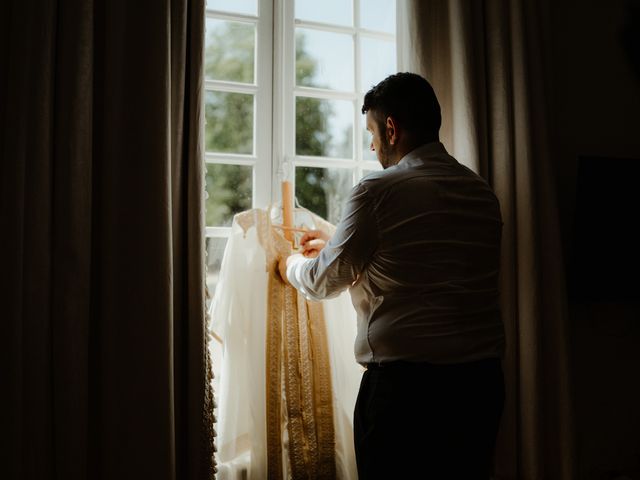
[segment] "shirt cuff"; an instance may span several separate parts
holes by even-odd
[[[306,258],[301,255],[295,255],[288,263],[286,271],[287,278],[291,285],[303,294],[308,300],[317,300],[309,295],[302,282],[302,278],[305,265],[306,265],[314,260]]]

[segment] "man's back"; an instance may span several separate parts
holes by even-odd
[[[439,103],[430,82],[415,73],[403,72],[385,78],[365,94],[362,109],[371,138],[370,147],[385,170],[363,178],[353,189],[334,235],[328,240],[316,232],[307,232],[301,241],[304,255],[293,255],[278,262],[284,278],[305,295],[319,300],[333,296],[348,288],[359,317],[355,350],[357,361],[365,367],[354,412],[354,441],[359,479],[412,478],[418,473],[424,477],[489,479],[494,448],[505,395],[501,358],[505,343],[498,298],[500,243],[502,224],[498,200],[484,180],[449,156],[438,140],[442,117]]]
[[[359,317],[358,337],[356,341],[356,358],[360,363],[383,362],[398,360],[455,363],[501,356],[504,338],[498,303],[498,284],[501,228],[502,224],[498,201],[486,182],[447,154],[441,143],[435,142],[420,147],[407,155],[397,165],[362,179],[360,186],[366,191],[366,202],[372,202],[371,212],[377,233],[370,240],[377,243],[351,292]]]
[[[498,301],[498,281],[502,222],[497,199],[485,181],[446,153],[441,143],[433,142],[422,146],[407,154],[397,165],[365,177],[355,188],[336,232],[318,258],[308,265],[301,278],[303,291],[311,297],[325,298],[338,292],[355,280],[349,291],[358,314],[358,334],[355,346],[356,360],[363,364],[401,360],[417,362],[457,363],[501,356],[503,350],[504,336]]]

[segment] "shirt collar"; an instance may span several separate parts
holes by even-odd
[[[442,159],[448,159],[450,156],[443,145],[439,140],[421,145],[405,155],[396,165],[400,168],[405,168],[423,165],[427,160],[435,158]]]

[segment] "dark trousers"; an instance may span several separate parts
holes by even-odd
[[[370,366],[363,376],[354,413],[354,440],[359,479],[443,479],[488,480],[491,474],[496,437],[504,402],[504,381],[500,359],[489,359],[470,363],[451,365],[416,364],[401,362]]]

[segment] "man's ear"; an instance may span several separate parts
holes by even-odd
[[[389,144],[393,145],[398,142],[398,133],[397,124],[396,120],[392,117],[388,116],[386,120],[386,125],[385,132],[386,138]]]

